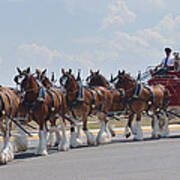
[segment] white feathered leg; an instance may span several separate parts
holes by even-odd
[[[128,124],[127,122],[124,132],[124,136],[127,138],[131,135]]]
[[[55,126],[52,126],[49,130],[47,142],[47,146],[49,147],[53,147],[54,145],[54,140],[55,142],[54,137]]]
[[[108,122],[106,123],[105,124],[105,130],[107,134],[108,141],[111,142],[112,135],[110,130],[110,126]]]
[[[80,127],[81,129],[81,127],[82,126],[78,125],[77,133],[76,135],[75,128],[73,127],[71,127],[71,131],[70,142],[70,146],[73,148],[79,147],[78,146],[83,144],[82,139],[81,141],[82,137],[80,130],[81,131]]]
[[[9,132],[9,121],[7,124],[7,129],[6,134],[3,140],[4,140],[4,144],[2,149],[0,153],[0,164],[6,164],[8,162],[13,160],[14,158],[14,150],[12,145],[10,141]]]
[[[61,151],[68,151],[69,149],[69,142],[67,136],[66,128],[63,121],[62,121],[61,125],[62,123],[62,139],[59,145],[58,144],[58,149]]]
[[[108,127],[111,134],[111,137],[114,137],[116,134],[114,130],[113,129],[114,126],[113,125],[108,123]]]
[[[100,121],[101,125],[100,129],[96,138],[97,144],[104,144],[106,141],[106,135],[107,137],[105,130],[105,122],[104,121]]]
[[[84,131],[87,138],[87,144],[91,145],[95,145],[96,144],[96,140],[94,135],[90,132],[87,130]]]
[[[82,137],[82,133],[81,128],[82,130],[81,125],[77,125],[77,137],[76,142],[77,140],[78,145],[82,145],[83,144]]]
[[[47,135],[46,130],[40,130],[39,133],[39,144],[36,154],[41,155],[45,155],[43,156],[48,155],[47,148],[47,140],[46,133]]]
[[[101,127],[98,133],[96,140],[98,144],[105,144],[110,142],[111,140],[110,136],[111,136],[109,131],[108,130],[108,126],[107,128],[104,121],[101,121]]]
[[[56,136],[55,140],[55,144],[53,145],[58,146],[61,140],[61,137],[60,132],[58,128],[55,128],[55,138]]]
[[[28,140],[26,135],[23,130],[18,127],[18,134],[14,136],[14,142],[13,140],[14,147],[14,151],[17,152],[26,151],[28,147]],[[23,125],[20,126],[24,127]]]
[[[141,121],[136,121],[137,132],[135,136],[134,135],[134,140],[143,140],[143,133],[141,127]]]
[[[164,123],[163,131],[160,135],[162,136],[160,137],[168,137],[169,133],[168,124],[168,118],[165,112],[161,112],[163,113],[163,117],[165,122]]]
[[[59,133],[59,128],[55,126],[52,126],[49,131],[49,134],[47,142],[47,146],[49,147],[58,146],[60,142],[61,138],[60,131]],[[55,136],[54,134],[55,132]]]
[[[157,138],[159,135],[158,136],[159,132],[159,121],[156,114],[155,116],[154,114],[154,125],[152,133],[152,138]]]

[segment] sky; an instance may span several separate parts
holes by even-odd
[[[36,68],[43,69],[48,68],[48,76],[54,71],[58,80],[61,75],[61,68],[68,70],[70,67],[76,75],[79,68],[84,78],[88,76],[91,68],[94,71],[99,70],[109,80],[111,74],[116,75],[119,70],[124,70],[135,76],[139,70],[143,72],[149,66],[153,66],[159,64],[164,56],[164,47],[170,47],[174,51],[180,51],[180,13],[179,8],[180,4],[180,0],[0,0],[0,84],[7,86],[15,86],[13,79],[17,72],[16,67],[24,68],[31,67],[32,73]]]

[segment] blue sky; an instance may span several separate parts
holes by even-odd
[[[158,64],[164,56],[163,48],[167,46],[170,47],[175,51],[180,51],[180,15],[179,8],[180,2],[177,0],[124,0],[85,0],[0,0],[0,69],[1,73],[0,80],[0,84],[14,86],[13,78],[16,73],[16,67],[26,68],[30,65],[33,71],[36,68],[48,68],[49,75],[53,70],[59,78],[61,68],[71,68],[76,72],[81,69],[84,78],[88,75],[90,69],[95,70],[100,70],[108,79],[111,73],[116,74],[118,70],[124,69],[134,75],[140,70],[144,70],[146,66]]]

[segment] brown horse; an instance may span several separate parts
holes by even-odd
[[[62,99],[62,110],[64,114],[68,112],[67,106],[66,104],[66,100],[64,94],[61,89],[54,85],[55,81],[54,77],[54,73],[52,74],[51,81],[46,75],[46,73],[47,69],[43,70],[42,72],[38,69],[36,69],[36,79],[45,87],[47,91],[51,90],[52,91],[60,98],[58,99]],[[55,147],[56,145],[57,147],[60,142],[61,136],[59,130],[59,128],[57,126],[57,119],[55,119],[49,123],[51,123],[51,126],[49,130],[49,134],[47,142],[48,147],[52,147],[54,143]],[[54,138],[53,133],[55,132],[56,137],[55,142],[54,142]],[[62,119],[64,123],[65,125],[66,123],[64,117]]]
[[[4,144],[2,149],[0,153],[0,162],[1,164],[5,164],[9,161],[13,160],[14,158],[14,148],[11,143],[10,141],[12,122],[14,117],[16,117],[18,110],[19,105],[20,103],[20,99],[17,95],[13,89],[1,86],[0,89],[0,130],[2,133],[4,141]]]
[[[143,136],[141,128],[141,116],[143,111],[147,111],[152,110],[153,114],[153,126],[152,137],[156,137],[159,136],[158,131],[158,117],[157,117],[160,112],[163,114],[165,120],[163,133],[160,135],[164,136],[168,136],[168,119],[164,110],[167,108],[169,100],[169,92],[164,86],[159,84],[154,86],[146,87],[138,82],[128,74],[124,72],[126,71],[121,72],[119,71],[117,76],[111,80],[115,83],[115,88],[122,88],[125,90],[126,96],[126,103],[128,108],[130,112],[129,119],[128,123],[126,127],[126,133],[129,133],[129,127],[135,136],[134,139],[138,140],[142,140]],[[132,122],[135,114],[136,114],[136,118],[137,128],[133,127]]]
[[[113,119],[113,111],[114,113],[115,114],[122,114],[124,112],[125,108],[124,100],[125,96],[125,91],[122,89],[117,89],[113,88],[109,81],[107,80],[106,79],[103,75],[99,73],[99,70],[95,72],[94,73],[91,69],[90,72],[90,76],[87,77],[86,80],[89,87],[94,88],[92,87],[102,86],[108,89],[111,93],[113,97],[113,99],[110,111],[111,111],[112,117]],[[110,125],[109,128],[109,129],[113,137],[114,135],[115,137],[115,133],[111,127]]]
[[[90,75],[86,78],[86,83],[87,81],[88,86],[92,87],[95,86],[102,86],[108,88],[110,88],[110,84],[106,79],[106,78],[99,73],[99,70],[95,72],[94,73],[91,69],[90,71]]]
[[[67,114],[69,114],[69,111],[66,104],[66,99],[62,90],[63,89],[59,89],[61,88],[54,85],[53,86],[53,82],[55,82],[54,76],[54,72],[52,75],[51,80],[46,76],[46,69],[41,72],[40,70],[36,69],[37,78],[42,82],[43,86],[54,91],[55,91],[61,95],[59,96],[62,96],[64,107],[64,112]],[[70,123],[71,125],[71,131],[70,142],[70,146],[73,147],[77,147],[78,145],[82,145],[83,143],[81,139],[80,129],[80,125],[77,125],[77,133],[75,133],[74,125],[71,121]],[[59,137],[59,133],[55,127],[56,127],[56,123],[55,121],[52,125],[52,130],[55,129],[56,137],[56,142],[58,142]],[[52,133],[50,133],[49,137],[49,141],[48,145],[50,146],[50,145],[53,141]],[[52,132],[51,129],[50,132]]]
[[[97,138],[97,143],[105,143],[109,142],[111,138],[110,133],[106,132],[106,127],[107,129],[105,117],[106,116],[105,112],[108,112],[111,104],[112,98],[110,91],[107,91],[107,89],[103,87],[93,88],[80,87],[79,82],[78,83],[79,75],[77,79],[71,74],[71,70],[70,68],[69,72],[65,72],[63,68],[62,70],[62,76],[60,79],[60,83],[64,88],[66,92],[66,99],[68,107],[75,119],[81,119],[83,123],[83,129],[87,137],[87,143],[90,144],[96,144],[95,139],[93,135],[88,131],[87,123],[88,117],[91,114],[97,114],[102,123],[103,128],[99,131]],[[82,88],[83,92],[83,99],[79,100],[79,89]]]
[[[56,93],[51,90],[48,90],[41,86],[41,85],[37,80],[34,74],[30,74],[30,68],[27,69],[26,72],[22,71],[18,68],[19,73],[16,77],[16,82],[21,85],[20,86],[22,91],[24,91],[24,97],[23,104],[32,118],[39,126],[39,144],[37,152],[37,154],[43,155],[47,155],[46,136],[47,124],[46,126],[47,121],[54,122],[55,120],[56,119],[64,116],[63,106],[62,103],[63,103],[62,98],[57,95]],[[63,138],[61,143],[58,147],[59,150],[68,150],[69,146],[66,135],[66,131],[65,126],[63,121],[62,120]],[[21,78],[22,78],[21,82],[19,82],[20,77]]]

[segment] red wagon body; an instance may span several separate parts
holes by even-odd
[[[149,81],[148,79],[148,84],[150,85],[161,84],[166,86],[170,92],[171,94],[170,100],[170,104],[168,105],[173,106],[179,106],[180,104],[180,72],[170,71],[166,71],[166,75],[158,75],[152,76],[152,77]]]

